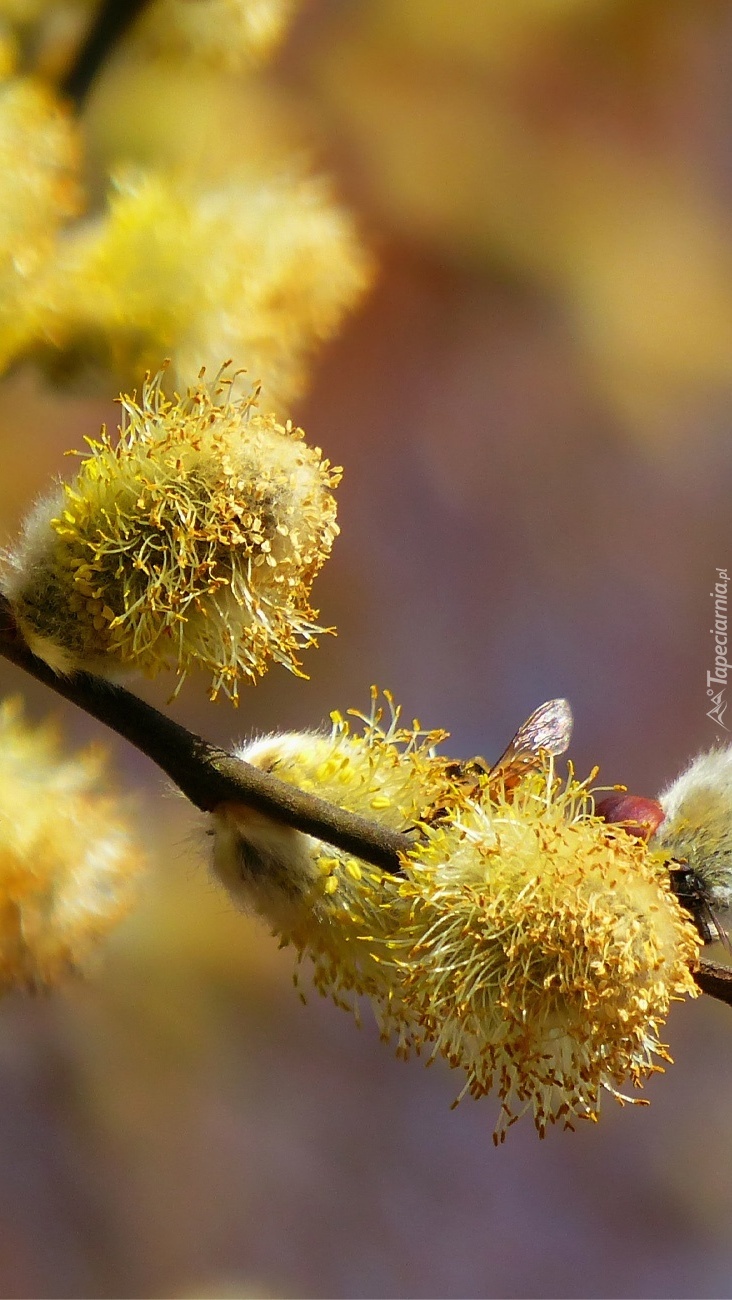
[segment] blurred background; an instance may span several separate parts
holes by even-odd
[[[223,173],[247,134],[292,141],[334,177],[379,265],[372,292],[319,359],[292,416],[346,473],[338,498],[342,535],[313,593],[323,619],[339,631],[306,657],[307,682],[274,670],[234,708],[191,680],[170,710],[181,721],[222,744],[265,730],[318,726],[333,708],[366,707],[371,682],[391,689],[409,717],[450,731],[454,755],[495,757],[541,701],[566,694],[577,718],[571,757],[582,776],[597,762],[603,779],[652,796],[697,752],[724,737],[706,715],[714,570],[732,565],[732,5],[712,0],[429,0],[305,0],[272,61],[257,72],[145,63],[122,48],[104,69],[85,110],[91,171],[167,147]],[[726,1297],[732,1295],[732,1020],[729,1008],[705,999],[676,1008],[665,1031],[676,1064],[647,1087],[650,1108],[605,1103],[600,1124],[538,1140],[527,1118],[494,1150],[492,1099],[449,1107],[463,1082],[443,1064],[397,1063],[366,1015],[363,1029],[313,993],[303,1007],[292,985],[293,960],[256,920],[236,913],[208,874],[203,829],[152,768],[120,742],[109,741],[120,780],[136,794],[158,864],[136,913],[120,927],[90,981],[47,999],[8,998],[0,1011],[0,1295],[30,1297]],[[16,364],[0,384],[2,542],[53,475],[69,472],[63,453],[117,418],[112,396],[57,387],[29,362]],[[99,735],[99,728],[2,665],[2,691],[23,693],[32,718],[54,712],[75,744]],[[140,689],[162,706],[171,690],[164,681]]]

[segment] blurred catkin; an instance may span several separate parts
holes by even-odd
[[[0,174],[4,177],[0,192],[0,365],[5,363],[23,336],[22,320],[30,283],[54,252],[60,225],[80,212],[82,197],[79,179],[81,157],[80,136],[68,110],[47,86],[30,77],[12,77],[0,81]]]
[[[221,69],[240,71],[262,62],[271,55],[286,32],[298,5],[298,0],[193,0],[155,0],[145,6],[125,38],[125,44],[138,56],[150,53],[167,57],[174,56],[211,64]],[[79,43],[101,0],[0,0],[0,21],[10,25],[29,38],[46,72],[59,68],[73,56],[73,45]]]
[[[325,181],[286,170],[236,176],[212,189],[167,174],[135,171],[118,180],[107,214],[76,226],[65,239],[54,260],[26,292],[21,318],[10,336],[17,350],[35,351],[54,374],[62,376],[102,368],[126,387],[147,369],[154,373],[166,357],[171,359],[170,384],[193,384],[204,365],[214,374],[227,356],[246,368],[250,383],[261,384],[263,406],[283,412],[304,389],[307,365],[319,343],[335,334],[346,312],[358,302],[370,281],[371,268],[349,215],[334,202]],[[14,348],[0,336],[0,354],[9,359]]]
[[[402,238],[430,244],[449,257],[520,285],[528,281],[563,309],[582,370],[629,427],[667,437],[680,408],[732,383],[732,280],[722,163],[698,164],[709,148],[704,116],[690,106],[706,102],[705,74],[713,85],[722,10],[715,0],[681,0],[674,4],[630,4],[615,0],[521,0],[508,4],[469,0],[457,16],[440,0],[409,6],[398,0],[376,0],[358,9],[318,68],[319,89],[362,166],[369,201]]]
[[[123,918],[133,903],[146,855],[133,836],[121,799],[107,791],[101,753],[91,749],[69,758],[64,757],[54,728],[31,726],[23,720],[20,702],[9,700],[0,705],[0,991],[16,987],[35,989],[45,987],[86,966],[100,940]]]
[[[156,0],[143,14],[133,33],[135,44],[150,48],[167,56],[178,55],[209,63],[215,67],[231,71],[241,71],[269,57],[285,33],[298,6],[298,0],[194,0]]]

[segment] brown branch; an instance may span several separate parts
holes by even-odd
[[[77,108],[81,107],[100,70],[146,4],[148,0],[103,0],[92,20],[71,67],[64,77],[61,87],[62,92],[72,100]]]
[[[732,1006],[732,969],[714,962],[706,961],[700,961],[697,967],[693,972],[693,976],[700,989],[705,993]]]
[[[258,811],[395,874],[401,870],[401,856],[413,846],[410,836],[393,831],[300,790],[240,760],[194,734],[124,688],[87,673],[60,676],[29,650],[14,620],[9,602],[0,594],[0,654],[130,742],[157,765],[198,809],[209,812],[224,802],[237,802]]]

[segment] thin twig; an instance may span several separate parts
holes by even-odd
[[[0,594],[0,654],[130,742],[157,765],[198,809],[210,812],[222,803],[235,802],[270,815],[278,820],[395,874],[401,870],[401,856],[414,846],[411,838],[330,804],[244,762],[204,740],[125,689],[84,672],[61,677],[29,650],[15,623],[9,601]]]
[[[98,73],[115,47],[149,0],[103,0],[97,11],[76,54],[73,64],[64,77],[61,87],[62,92],[80,108]]]

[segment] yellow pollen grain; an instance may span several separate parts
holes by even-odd
[[[334,858],[325,857],[317,859],[317,868],[320,873],[325,876],[330,875],[333,870],[337,868],[338,864],[338,860]]]

